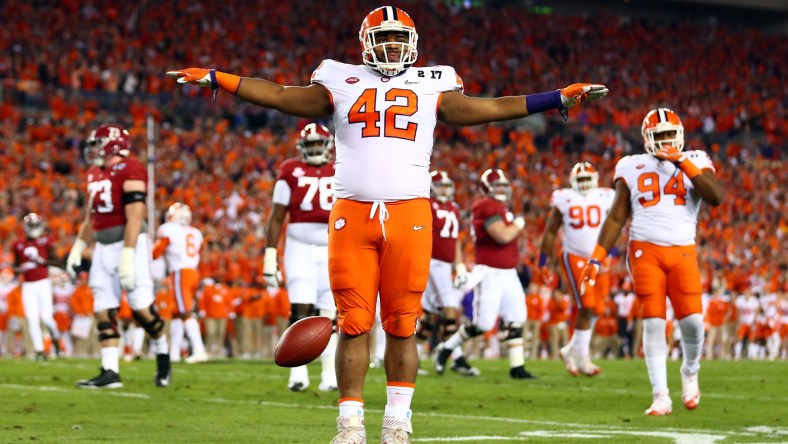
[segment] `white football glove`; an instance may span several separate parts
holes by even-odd
[[[118,270],[118,273],[120,280],[121,287],[128,292],[132,291],[136,288],[136,284],[134,266],[134,256],[135,252],[133,247],[124,247],[122,251],[121,259]]]
[[[65,269],[68,274],[72,279],[76,279],[77,275],[75,270],[82,264],[82,255],[83,251],[87,248],[87,243],[83,240],[81,238],[77,238],[74,244],[71,249],[66,261]]]
[[[271,247],[267,247],[265,251],[263,268],[263,272],[266,283],[269,287],[279,288],[281,284],[282,278],[281,274],[278,269],[278,264],[277,257],[278,253],[276,248]]]
[[[459,289],[463,288],[467,284],[468,280],[468,271],[466,266],[462,263],[458,263],[455,267],[455,278],[453,282],[454,288]]]
[[[521,215],[519,215],[514,219],[513,224],[515,225],[521,230],[524,228],[526,223],[524,217]]]

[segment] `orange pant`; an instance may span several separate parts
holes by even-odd
[[[670,298],[675,314],[675,319],[680,320],[689,315],[702,313],[701,293],[702,289],[696,249],[694,245],[664,247],[641,241],[630,241],[628,255],[628,263],[634,286],[635,293],[642,303],[642,318],[658,317],[664,319],[666,315],[666,295]]]
[[[380,294],[380,312],[383,329],[389,334],[403,338],[413,335],[416,329],[416,323],[421,313],[421,298],[427,284],[432,245],[432,220],[431,211],[428,199],[417,199],[389,203],[377,208],[372,203],[338,199],[334,204],[329,221],[329,274],[331,287],[337,307],[338,326],[342,333],[353,336],[369,332],[373,324],[377,298]],[[380,213],[388,213],[388,218],[381,222]]]
[[[171,272],[173,294],[176,303],[173,312],[174,315],[180,314],[181,315],[191,313],[194,307],[195,296],[199,285],[199,272],[195,269],[182,269]]]
[[[578,308],[580,307],[592,309],[596,316],[601,316],[604,312],[606,299],[610,289],[610,281],[608,273],[600,273],[598,276],[594,286],[587,286],[584,296],[579,294],[579,287],[582,271],[586,264],[587,258],[566,252],[563,252],[561,265],[568,283],[574,302]]]

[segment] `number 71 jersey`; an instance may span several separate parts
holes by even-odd
[[[566,188],[554,191],[551,198],[551,206],[557,209],[562,214],[563,232],[563,251],[587,258],[592,255],[603,222],[611,208],[615,192],[609,188],[598,188],[589,190],[585,195],[571,188]]]
[[[336,164],[336,197],[364,201],[394,201],[429,197],[431,182],[429,168],[441,93],[462,90],[462,83],[452,67],[440,66],[425,68],[411,67],[398,76],[387,77],[364,65],[352,65],[325,59],[314,72],[311,81],[325,87],[330,95],[335,126]]]
[[[701,199],[694,189],[692,182],[679,167],[668,161],[663,161],[649,153],[623,157],[616,166],[614,180],[623,179],[629,188],[632,213],[632,221],[630,227],[630,239],[648,242],[663,246],[679,246],[695,244],[697,220]],[[698,169],[715,171],[712,161],[704,151],[685,151],[688,158]]]

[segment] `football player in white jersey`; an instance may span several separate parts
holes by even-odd
[[[598,173],[595,167],[586,161],[575,164],[570,174],[571,188],[560,189],[553,192],[550,203],[552,210],[541,242],[538,265],[544,276],[552,256],[554,242],[559,229],[563,227],[563,240],[561,264],[574,302],[579,310],[572,339],[558,352],[564,361],[566,370],[574,377],[582,373],[591,377],[602,372],[591,362],[589,350],[593,327],[593,317],[601,314],[608,295],[601,284],[587,290],[584,295],[580,295],[578,284],[581,272],[592,252],[603,222],[612,204],[614,192],[611,188],[598,188]]]
[[[334,164],[329,157],[333,144],[333,137],[325,126],[313,122],[304,127],[296,143],[301,157],[286,160],[280,165],[272,200],[273,206],[268,223],[264,264],[264,275],[269,286],[279,286],[277,246],[279,242],[286,216],[289,216],[284,253],[287,291],[291,306],[290,325],[315,313],[336,320],[336,309],[329,282],[328,261],[328,226],[329,214],[333,204]],[[321,356],[321,382],[318,389],[322,391],[337,391],[337,383],[334,357],[338,335],[332,334],[329,344]],[[287,388],[293,391],[305,391],[309,385],[308,371],[306,365],[291,369]]]
[[[170,352],[171,360],[180,360],[181,344],[185,333],[192,347],[192,354],[184,360],[190,364],[204,362],[209,359],[201,334],[198,322],[193,316],[200,279],[198,267],[200,259],[200,251],[203,241],[203,235],[199,230],[191,225],[192,214],[189,206],[183,203],[174,203],[167,209],[166,222],[157,229],[157,239],[151,256],[156,259],[164,255],[172,281],[172,289],[176,303],[173,312],[173,319],[170,325]]]
[[[601,263],[613,246],[627,220],[631,217],[627,258],[635,292],[641,303],[644,322],[643,345],[653,397],[652,405],[644,412],[648,415],[665,415],[673,412],[667,384],[666,297],[670,298],[682,335],[683,363],[681,367],[682,401],[686,408],[692,410],[698,406],[700,395],[698,380],[699,362],[704,339],[704,326],[702,312],[702,288],[695,243],[697,219],[701,201],[716,207],[723,201],[723,187],[714,175],[715,169],[708,155],[702,151],[684,151],[684,128],[677,114],[665,107],[651,110],[645,117],[641,128],[646,154],[626,156],[617,163],[614,179],[616,193],[611,210],[603,225],[592,255],[582,272],[581,291],[595,284]]]
[[[168,72],[180,82],[220,89],[246,101],[295,116],[311,118],[333,117],[336,134],[335,202],[330,216],[328,245],[330,282],[337,306],[340,336],[337,351],[337,372],[339,391],[338,435],[332,440],[333,444],[366,442],[363,413],[363,388],[369,360],[368,334],[373,324],[376,301],[380,293],[381,320],[387,335],[385,367],[387,379],[387,405],[384,412],[382,442],[408,442],[411,431],[411,404],[418,367],[418,356],[414,334],[420,310],[420,300],[428,279],[432,231],[432,220],[428,198],[430,190],[430,159],[436,121],[462,126],[509,120],[553,109],[562,111],[583,101],[602,98],[609,92],[604,85],[576,83],[565,88],[539,94],[493,98],[475,98],[464,95],[461,79],[450,66],[416,67],[418,35],[413,20],[400,8],[385,6],[373,10],[364,18],[359,33],[362,64],[353,65],[325,59],[313,73],[309,87],[283,86],[264,79],[244,78],[213,69],[189,68]]]

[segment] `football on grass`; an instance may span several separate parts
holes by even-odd
[[[282,367],[297,367],[311,362],[321,355],[327,346],[332,332],[332,319],[322,316],[305,317],[296,322],[286,329],[280,338],[275,351],[275,363]]]

